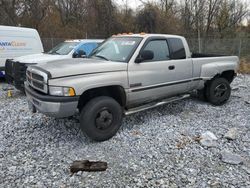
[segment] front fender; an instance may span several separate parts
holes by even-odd
[[[72,87],[75,89],[76,95],[80,95],[86,91],[92,89],[101,87],[114,86],[120,86],[126,89],[128,86],[127,72],[125,71],[119,71],[121,72],[104,73],[92,74],[80,76],[75,76],[49,80],[49,85],[56,86]]]

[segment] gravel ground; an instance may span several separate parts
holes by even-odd
[[[1,89],[7,85],[0,82],[0,187],[105,187],[236,187],[250,187],[250,86],[250,76],[239,76],[234,82],[231,100],[225,106],[215,107],[196,99],[189,99],[177,102],[130,116],[125,118],[122,128],[114,138],[102,143],[95,143],[84,136],[79,129],[79,121],[75,118],[58,120],[39,114],[31,114],[28,109],[26,99],[21,93],[14,91],[12,99],[7,97],[7,92]],[[68,168],[74,160],[92,160],[100,160],[108,162],[108,171],[95,173],[80,172],[71,176]],[[201,145],[199,136],[208,131],[214,133],[217,138],[215,147],[206,147]],[[241,164],[235,165],[223,162],[221,155],[225,149],[241,157]],[[232,128],[237,128],[236,140],[229,140],[223,136]]]

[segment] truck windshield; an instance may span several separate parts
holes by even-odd
[[[62,43],[61,43],[48,52],[48,54],[63,55],[68,55],[76,46],[80,44],[79,42],[64,42]]]
[[[89,57],[90,58],[94,58],[103,59],[107,61],[126,62],[128,62],[131,56],[134,52],[135,50],[138,46],[142,39],[141,37],[113,37],[115,38],[111,38],[106,41],[100,46],[95,50],[93,52]]]

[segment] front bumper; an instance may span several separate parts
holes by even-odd
[[[57,97],[46,95],[44,95],[38,92],[33,89],[26,83],[25,84],[25,90],[27,97],[29,103],[39,112],[52,117],[58,118],[62,118],[69,117],[75,115],[78,111],[78,109],[77,109],[79,97]]]

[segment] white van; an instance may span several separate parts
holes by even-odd
[[[22,56],[32,54],[42,53],[44,51],[42,43],[39,35],[37,31],[38,30],[28,28],[16,27],[4,26],[0,25],[0,77],[1,75],[1,71],[4,71],[5,67],[4,69],[6,59],[13,59],[13,58]]]

